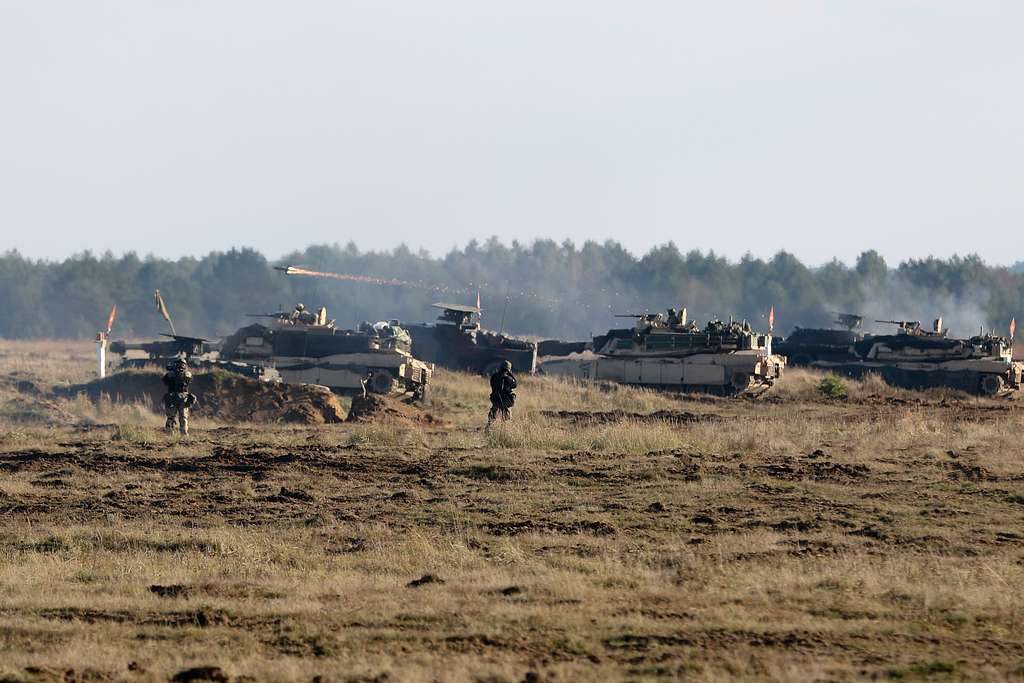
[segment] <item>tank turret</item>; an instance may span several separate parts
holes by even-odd
[[[480,323],[480,307],[448,303],[436,303],[432,305],[441,311],[436,322],[405,325],[412,339],[412,350],[417,357],[450,369],[468,371],[487,375],[492,374],[506,360],[512,363],[515,371],[521,373],[533,373],[536,367],[537,346],[534,342],[518,339],[484,329]]]

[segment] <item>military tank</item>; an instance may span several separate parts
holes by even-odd
[[[855,314],[839,313],[834,322],[838,329],[796,327],[788,337],[773,337],[773,352],[786,357],[788,366],[807,366],[816,361],[843,361],[851,358],[851,346],[867,338],[863,328],[863,317]]]
[[[1012,361],[1012,340],[990,333],[984,333],[968,338],[953,338],[942,326],[942,318],[934,320],[932,331],[924,329],[919,321],[879,320],[875,322],[898,326],[894,334],[868,335],[851,345],[849,358],[839,360],[821,360],[810,363],[810,367],[853,377],[874,373],[891,385],[909,389],[940,387],[957,389],[984,396],[1001,396],[1020,389],[1024,363]]]
[[[357,330],[342,330],[326,319],[326,311],[321,309],[314,322],[307,323],[292,319],[282,314],[268,314],[273,320],[269,325],[255,323],[241,328],[224,340],[219,349],[220,360],[273,369],[285,383],[315,384],[326,386],[336,393],[355,395],[367,391],[380,394],[401,394],[411,392],[420,400],[425,397],[433,366],[414,357],[411,351],[412,342],[408,332],[394,321],[362,324]]]
[[[533,373],[536,369],[537,347],[535,343],[484,330],[479,323],[480,307],[448,303],[434,303],[433,307],[442,311],[435,323],[404,324],[412,340],[412,352],[416,357],[449,369],[466,371],[486,375],[493,374],[505,360],[511,361],[515,373]]]
[[[785,359],[772,353],[771,337],[754,331],[747,322],[711,320],[702,328],[686,318],[685,309],[679,313],[670,308],[667,317],[659,313],[624,316],[637,318],[633,328],[614,329],[597,337],[583,350],[592,352],[589,357],[544,361],[539,368],[543,374],[613,382],[679,391],[712,393],[726,395],[756,395],[765,391],[780,377],[785,365]],[[574,354],[579,347],[566,345]]]

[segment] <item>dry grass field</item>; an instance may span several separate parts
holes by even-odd
[[[91,343],[3,343],[0,358],[0,681],[76,680],[478,681],[482,682],[724,680],[1008,680],[1024,678],[1024,414],[1017,401],[895,391],[872,381],[851,383],[847,400],[823,399],[814,388],[821,377],[792,370],[772,392],[758,400],[666,396],[645,391],[578,386],[543,378],[524,378],[515,422],[485,431],[486,381],[440,372],[427,406],[435,421],[386,420],[307,427],[276,424],[216,424],[198,414],[191,437],[165,436],[149,407],[54,398],[48,388],[90,378]]]

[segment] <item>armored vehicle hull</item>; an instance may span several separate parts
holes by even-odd
[[[614,329],[593,339],[589,346],[597,357],[545,361],[540,368],[542,373],[590,380],[605,381],[677,391],[689,391],[733,395],[759,394],[769,389],[781,375],[785,365],[785,359],[772,353],[770,337],[753,332],[747,323],[712,321],[703,329],[685,321],[685,314],[670,310],[667,319],[660,314],[635,316],[638,320],[634,328]],[[563,350],[573,354],[579,351],[579,345],[561,343],[544,345],[546,350]]]
[[[783,357],[763,354],[756,351],[741,351],[733,353],[691,355],[682,358],[664,357],[597,357],[589,359],[572,359],[548,361],[541,365],[541,372],[546,375],[569,377],[583,380],[604,381],[675,391],[711,393],[722,395],[756,395],[768,390],[781,375],[785,362]]]
[[[553,357],[566,356],[576,353],[582,353],[592,347],[592,342],[578,341],[544,340],[537,343],[537,353],[538,357],[544,357],[551,356]]]
[[[336,330],[330,326],[285,326],[271,327],[255,324],[240,329],[223,342],[221,358],[248,364],[273,368],[284,382],[323,385],[341,394],[361,394],[364,390],[381,394],[397,394],[411,392],[420,397],[424,397],[433,369],[432,365],[414,358],[409,349],[408,336],[394,333],[383,336],[373,330],[351,331]]]
[[[465,371],[481,374],[493,374],[505,359],[512,363],[514,371],[521,373],[531,373],[535,371],[537,352],[534,343],[502,337],[478,329],[472,337],[456,326],[441,324],[412,324],[403,326],[412,336],[412,352],[416,357],[449,369]]]
[[[963,339],[949,337],[941,330],[941,319],[936,321],[935,332],[922,331],[919,323],[900,322],[900,334],[870,336],[850,346],[850,358],[837,361],[818,361],[811,363],[811,367],[854,377],[875,373],[891,385],[911,389],[942,387],[957,389],[984,396],[1004,395],[1020,389],[1024,363],[1012,361],[1012,348],[1008,340],[998,336],[984,335]]]
[[[810,364],[813,368],[857,378],[875,373],[891,386],[914,390],[933,388],[946,388],[955,389],[978,395],[991,397],[1007,395],[1020,389],[1024,364],[1020,362],[1010,363],[996,359],[966,359],[936,363],[920,362],[907,362],[891,363],[867,361],[841,362],[817,361]]]
[[[852,346],[864,340],[867,336],[863,331],[863,317],[857,314],[845,313],[837,313],[834,324],[845,329],[804,328],[798,327],[787,337],[772,338],[775,352],[787,358],[787,364],[798,366],[808,366],[815,361],[841,362],[848,360],[853,356]]]
[[[817,361],[840,362],[851,358],[851,346],[865,338],[865,334],[853,331],[821,329],[799,328],[786,338],[773,338],[773,348],[775,352],[786,357],[788,364],[795,366],[808,366]]]

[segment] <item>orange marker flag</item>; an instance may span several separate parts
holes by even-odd
[[[478,287],[476,294],[476,307],[479,311],[481,304],[480,290]]]
[[[1015,317],[1011,320],[1009,328],[1010,336],[1011,341],[1012,341],[1015,335],[1016,325],[1015,321]]]
[[[769,332],[773,331],[774,325],[775,313],[774,309],[774,305],[772,305],[769,312],[768,318]]]

